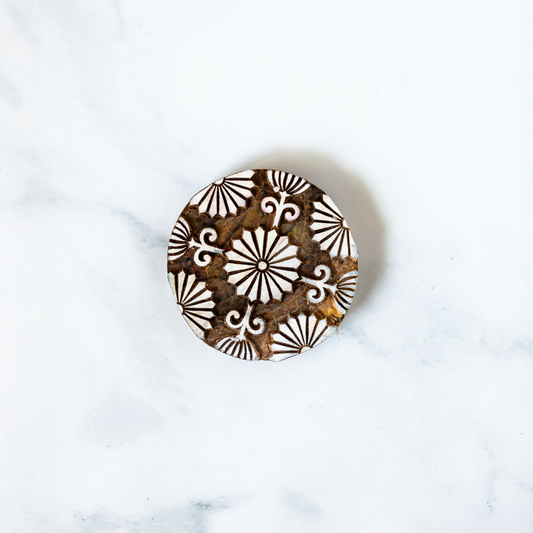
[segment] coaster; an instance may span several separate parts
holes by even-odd
[[[352,302],[358,279],[358,252],[346,220],[329,196],[305,179],[282,171],[261,169],[242,171],[214,182],[194,196],[182,212],[172,231],[168,249],[168,277],[175,300],[186,321],[197,336],[210,346],[234,357],[246,360],[280,361],[304,352],[318,345],[336,331]]]

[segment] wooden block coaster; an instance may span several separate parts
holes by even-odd
[[[168,249],[168,277],[176,303],[188,324],[197,336],[210,346],[239,359],[280,361],[304,352],[324,341],[339,326],[352,302],[358,279],[358,252],[349,228],[338,208],[327,194],[303,178],[282,171],[262,169],[242,171],[216,181],[195,195],[182,212],[172,231]]]

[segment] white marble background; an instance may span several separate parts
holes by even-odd
[[[2,330],[0,345],[0,525],[6,533],[530,533],[533,529],[533,4],[528,1],[334,1],[96,0],[0,0],[0,303]],[[354,305],[337,335],[309,353],[281,363],[247,363],[220,354],[198,341],[179,314],[166,281],[166,243],[174,222],[187,200],[204,185],[229,173],[249,167],[274,167],[300,174],[327,190],[348,218],[360,251],[360,283]]]

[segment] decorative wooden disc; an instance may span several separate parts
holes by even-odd
[[[177,304],[185,319],[196,335],[210,346],[232,356],[243,359],[279,361],[299,354],[323,342],[339,326],[352,302],[357,282],[358,254],[353,238],[344,218],[329,196],[303,178],[281,171],[263,169],[242,171],[214,182],[194,196],[181,214],[173,229],[168,248],[168,277]]]

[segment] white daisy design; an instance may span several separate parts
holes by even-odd
[[[302,353],[318,345],[334,332],[336,328],[328,326],[326,319],[319,320],[313,315],[307,317],[302,313],[296,318],[290,318],[286,324],[279,325],[279,332],[272,336],[273,342],[271,345],[272,354],[271,361],[279,361]]]
[[[228,326],[234,329],[239,329],[239,334],[233,337],[228,337],[223,339],[217,343],[216,348],[225,353],[238,358],[248,360],[257,360],[258,358],[255,348],[250,341],[246,339],[245,334],[247,331],[254,335],[260,335],[264,330],[264,322],[261,318],[257,317],[251,320],[250,319],[253,306],[249,305],[243,318],[239,321],[240,314],[237,310],[230,311],[226,317],[226,322]],[[233,322],[235,318],[238,322]]]
[[[169,243],[168,252],[168,260],[173,261],[183,256],[189,248],[189,241],[191,237],[191,231],[188,222],[182,217],[180,217],[173,228]]]
[[[215,247],[212,245],[218,236],[216,230],[212,228],[207,228],[203,229],[199,236],[200,242],[197,242],[192,236],[189,224],[183,217],[180,217],[173,230],[169,244],[168,256],[170,261],[174,261],[185,255],[188,248],[197,248],[194,257],[194,262],[199,266],[207,266],[211,261],[211,257],[208,253],[222,254],[223,250]]]
[[[315,231],[314,240],[318,241],[322,250],[328,251],[332,257],[340,256],[344,258],[350,255],[354,258],[358,257],[357,249],[349,228],[344,218],[340,213],[337,207],[328,195],[323,194],[322,200],[318,202],[314,202],[315,212],[311,215],[314,221],[310,227]]]
[[[268,170],[267,175],[268,180],[275,192],[280,194],[280,201],[273,197],[265,197],[261,204],[262,210],[267,213],[276,212],[272,227],[278,227],[283,211],[287,211],[284,218],[288,221],[294,221],[300,216],[300,210],[297,205],[286,201],[289,196],[297,195],[302,193],[310,187],[309,182],[298,176],[281,171],[276,171]]]
[[[341,277],[336,285],[335,300],[340,311],[345,314],[351,305],[354,297],[358,279],[358,271],[351,271]]]
[[[261,226],[254,233],[244,229],[241,240],[232,240],[233,249],[225,254],[229,260],[224,269],[229,273],[228,282],[237,286],[237,294],[247,296],[251,302],[259,299],[264,303],[274,300],[280,300],[284,291],[292,292],[292,283],[299,278],[297,270],[301,262],[296,256],[298,246],[290,245],[287,236],[280,236],[274,228],[267,233]]]
[[[268,180],[275,192],[282,192],[289,196],[301,194],[311,186],[308,181],[296,175],[287,173],[282,171],[276,171],[268,170],[267,175]]]
[[[258,357],[256,352],[250,341],[236,337],[229,337],[221,340],[216,346],[217,349],[233,357],[249,361],[258,360]]]
[[[251,170],[246,170],[221,179],[216,181],[199,192],[190,200],[190,205],[198,205],[200,213],[207,212],[213,217],[217,214],[225,218],[228,213],[236,214],[238,207],[243,207],[246,203],[246,199],[252,195],[251,190],[255,185],[252,179],[255,171]]]
[[[175,300],[179,308],[190,327],[199,338],[203,339],[205,330],[211,328],[210,319],[215,316],[211,309],[216,305],[211,298],[213,293],[206,288],[206,283],[197,280],[194,274],[189,275],[182,271],[176,275],[170,272],[168,273],[168,277]]]

